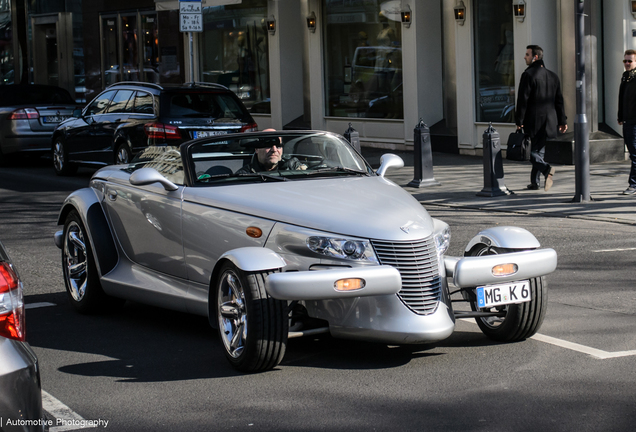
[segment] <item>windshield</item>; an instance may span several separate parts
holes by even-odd
[[[261,133],[226,136],[222,139],[200,141],[190,146],[189,151],[192,167],[194,185],[200,186],[231,182],[259,182],[310,179],[337,176],[365,176],[373,174],[372,170],[360,155],[341,137],[327,133]]]

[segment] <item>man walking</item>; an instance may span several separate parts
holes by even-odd
[[[631,161],[631,168],[628,183],[628,188],[622,193],[626,195],[632,195],[636,194],[636,78],[636,51],[631,49],[625,51],[623,60],[625,71],[622,76],[619,92],[618,124],[623,126],[623,134],[624,140],[629,152]]]
[[[531,182],[527,187],[532,190],[539,189],[541,173],[545,176],[544,190],[548,191],[552,186],[555,169],[544,161],[546,140],[557,137],[557,130],[563,134],[567,129],[563,98],[561,91],[559,78],[555,73],[546,69],[543,60],[543,49],[536,45],[528,45],[524,59],[528,67],[521,76],[519,86],[516,110],[516,121],[517,129],[523,128],[525,133],[531,137]]]

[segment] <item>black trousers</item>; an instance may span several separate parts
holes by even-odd
[[[535,136],[531,137],[531,155],[530,160],[532,164],[532,168],[530,178],[532,184],[540,185],[540,175],[548,176],[551,166],[544,161],[545,153],[545,148],[547,140],[547,135],[545,131],[539,131]]]

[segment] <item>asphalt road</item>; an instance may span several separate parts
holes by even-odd
[[[430,214],[449,223],[453,232],[450,254],[461,254],[466,243],[482,228],[495,225],[515,225],[533,231],[543,246],[555,248],[559,257],[558,270],[549,277],[549,312],[538,337],[515,344],[495,344],[483,336],[474,322],[458,321],[456,332],[448,339],[435,345],[395,346],[337,340],[328,336],[290,340],[285,358],[275,371],[251,375],[239,375],[226,363],[219,338],[203,318],[130,303],[120,311],[101,316],[83,316],[74,312],[66,302],[58,250],[53,243],[58,208],[68,192],[87,185],[92,171],[82,169],[75,178],[58,178],[47,164],[0,168],[0,237],[16,263],[25,285],[26,304],[38,306],[27,310],[27,338],[40,358],[42,380],[48,407],[63,408],[84,419],[108,421],[107,429],[117,431],[271,430],[282,431],[382,431],[386,430],[449,431],[631,431],[636,423],[636,271],[633,258],[636,250],[636,227],[611,223],[429,207]]]

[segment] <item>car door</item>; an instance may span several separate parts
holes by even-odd
[[[127,181],[128,177],[123,171],[121,177],[115,178],[106,184],[104,204],[116,236],[125,254],[131,261],[156,272],[162,273],[175,277],[186,279],[182,241],[181,220],[181,197],[183,189],[183,167],[177,147],[150,147],[141,156],[146,160],[146,164],[137,164],[136,167],[153,167],[178,186],[178,190],[168,191],[158,183],[142,186],[134,186]]]
[[[121,89],[116,92],[106,110],[94,116],[94,121],[89,127],[92,144],[90,145],[95,161],[110,164],[114,164],[114,138],[117,130],[121,125],[126,123],[132,108],[132,103],[131,98],[134,93],[134,90]]]
[[[99,143],[94,143],[92,139],[96,126],[95,124],[101,114],[107,109],[111,99],[115,94],[117,90],[110,90],[102,93],[93,100],[90,105],[85,108],[81,116],[74,124],[72,128],[67,128],[65,139],[69,160],[94,161],[93,153],[99,147]]]

